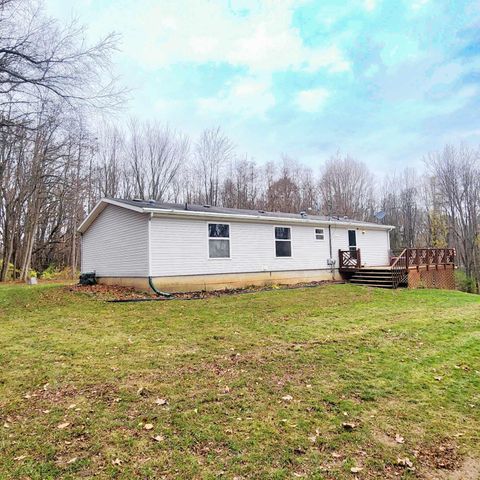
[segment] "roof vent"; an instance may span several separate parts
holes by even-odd
[[[301,211],[300,214],[302,217],[306,217],[307,215],[308,214],[304,211]]]
[[[204,204],[203,207],[205,208],[209,208],[212,206],[208,204]]]

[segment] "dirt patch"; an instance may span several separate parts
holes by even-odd
[[[143,292],[132,287],[109,285],[100,284],[89,286],[80,285],[80,284],[65,287],[66,290],[70,292],[82,293],[101,301],[130,301],[153,300],[170,300],[174,299],[187,300],[212,298],[219,297],[275,290],[294,289],[313,287],[342,282],[324,281],[318,281],[291,285],[251,287],[234,289],[228,289],[212,291],[200,291],[180,293],[174,293],[169,297],[159,297],[153,292]]]
[[[448,471],[436,470],[432,472],[425,474],[424,478],[427,480],[480,480],[480,459],[476,458],[466,458],[460,465],[459,467],[452,471]]]
[[[420,464],[428,468],[426,470],[448,470],[452,471],[458,468],[461,464],[461,458],[456,445],[448,441],[446,441],[437,445],[420,450],[417,457]]]

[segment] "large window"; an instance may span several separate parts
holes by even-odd
[[[230,258],[230,233],[228,224],[222,224],[212,223],[208,225],[209,251],[209,258]]]
[[[275,247],[276,257],[291,257],[292,253],[291,246],[291,229],[288,227],[275,227]]]

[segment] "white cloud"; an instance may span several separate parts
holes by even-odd
[[[293,11],[303,0],[264,0],[260,2],[243,1],[239,2],[214,2],[206,0],[177,0],[173,2],[169,0],[123,0],[122,8],[115,8],[116,4],[102,10],[95,20],[96,24],[113,25],[116,31],[121,31],[123,36],[122,48],[129,58],[148,68],[155,69],[183,62],[203,63],[208,62],[225,62],[235,66],[247,68],[251,74],[270,73],[275,71],[293,69],[312,72],[322,69],[332,72],[344,72],[351,67],[338,46],[328,44],[318,47],[311,47],[304,44],[298,29],[292,25]],[[244,10],[249,12],[246,16],[237,13]]]
[[[316,89],[305,90],[301,91],[297,94],[296,103],[299,109],[309,113],[313,113],[319,111],[324,105],[329,96],[329,92],[324,88],[314,88]]]
[[[270,90],[271,86],[270,81],[256,77],[249,77],[245,78],[238,78],[230,84],[216,96],[212,97],[201,98],[196,102],[201,113],[208,114],[219,115],[226,114],[230,116],[252,116],[263,117],[269,109],[275,106],[275,99]]]
[[[364,3],[364,8],[368,11],[370,12],[374,10],[377,6],[377,0],[365,0]]]

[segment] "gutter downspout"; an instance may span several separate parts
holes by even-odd
[[[334,263],[332,248],[332,243],[331,228],[331,224],[328,225],[329,246],[329,252],[331,264],[331,268],[332,278],[333,280],[335,278],[334,269]]]
[[[160,291],[154,286],[151,269],[151,220],[153,216],[153,212],[151,212],[148,219],[148,241],[147,245],[148,249],[148,282],[151,289],[159,296],[163,296],[168,298],[172,297],[172,294],[166,292]]]

